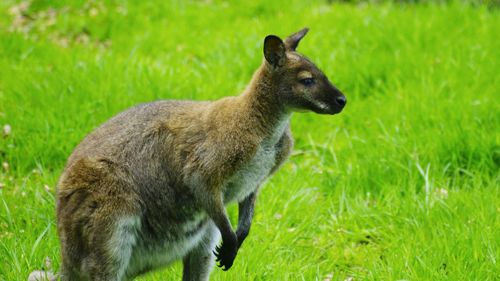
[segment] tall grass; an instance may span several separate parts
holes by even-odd
[[[500,85],[500,17],[498,9],[452,2],[445,4],[350,4],[297,1],[247,1],[240,3],[216,1],[112,1],[96,2],[82,0],[69,2],[35,1],[24,11],[17,1],[0,2],[0,125],[10,124],[11,133],[0,140],[0,160],[8,164],[0,174],[0,280],[24,280],[30,271],[42,267],[45,256],[52,258],[54,270],[59,265],[58,242],[55,228],[54,191],[57,178],[71,150],[91,130],[118,112],[137,103],[160,99],[214,99],[240,93],[262,59],[262,41],[266,34],[288,35],[306,25],[312,29],[298,49],[314,61],[347,96],[349,102],[344,112],[334,117],[295,113],[291,125],[297,142],[293,156],[265,186],[258,201],[254,226],[231,271],[214,270],[213,280],[342,280],[352,277],[356,280],[495,280],[499,272],[500,221],[499,216],[500,110],[498,100]],[[145,276],[142,280],[180,280],[181,264]],[[236,217],[234,205],[229,212]]]

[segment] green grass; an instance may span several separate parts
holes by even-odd
[[[438,280],[496,280],[500,274],[500,196],[499,192],[500,140],[500,39],[500,9],[478,5],[449,4],[346,4],[300,1],[246,1],[242,3],[211,1],[106,1],[104,5],[86,1],[35,1],[25,13],[30,17],[23,23],[14,23],[9,10],[16,3],[8,0],[0,2],[0,125],[10,124],[13,132],[0,140],[0,160],[10,165],[0,171],[0,280],[25,280],[31,270],[42,268],[45,256],[51,257],[56,271],[60,262],[58,240],[55,227],[55,183],[71,150],[88,132],[118,112],[137,103],[159,99],[215,99],[240,92],[262,60],[262,41],[266,34],[288,35],[306,25],[312,29],[298,49],[314,61],[348,97],[348,106],[339,116],[295,114],[292,123],[296,144],[294,155],[264,187],[258,201],[253,228],[231,271],[214,270],[211,280],[330,280]],[[181,264],[177,263],[167,269],[147,275],[139,280],[180,280]],[[234,220],[237,211],[233,206],[229,209]]]

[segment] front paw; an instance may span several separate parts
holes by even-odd
[[[216,257],[216,262],[218,262],[218,267],[220,267],[225,271],[227,271],[232,266],[237,253],[237,243],[227,243],[223,241],[221,245],[216,247],[214,253]]]

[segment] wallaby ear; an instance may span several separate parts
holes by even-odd
[[[310,29],[306,27],[299,31],[291,35],[285,39],[285,43],[286,49],[291,51],[295,51],[298,45],[302,38],[306,35],[309,30]]]
[[[283,66],[285,61],[286,56],[285,51],[285,45],[282,40],[278,37],[274,35],[268,35],[264,41],[264,54],[266,61],[270,64],[275,67]]]

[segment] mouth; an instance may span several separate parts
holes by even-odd
[[[334,101],[335,102],[329,103],[331,104],[321,101],[319,101],[315,103],[316,107],[313,110],[315,113],[329,115],[333,115],[337,114],[341,112],[345,106],[345,97],[344,99],[344,103],[341,105]]]
[[[320,114],[328,115],[332,115],[339,114],[343,109],[343,107],[339,108],[328,108],[315,110],[314,112]]]

